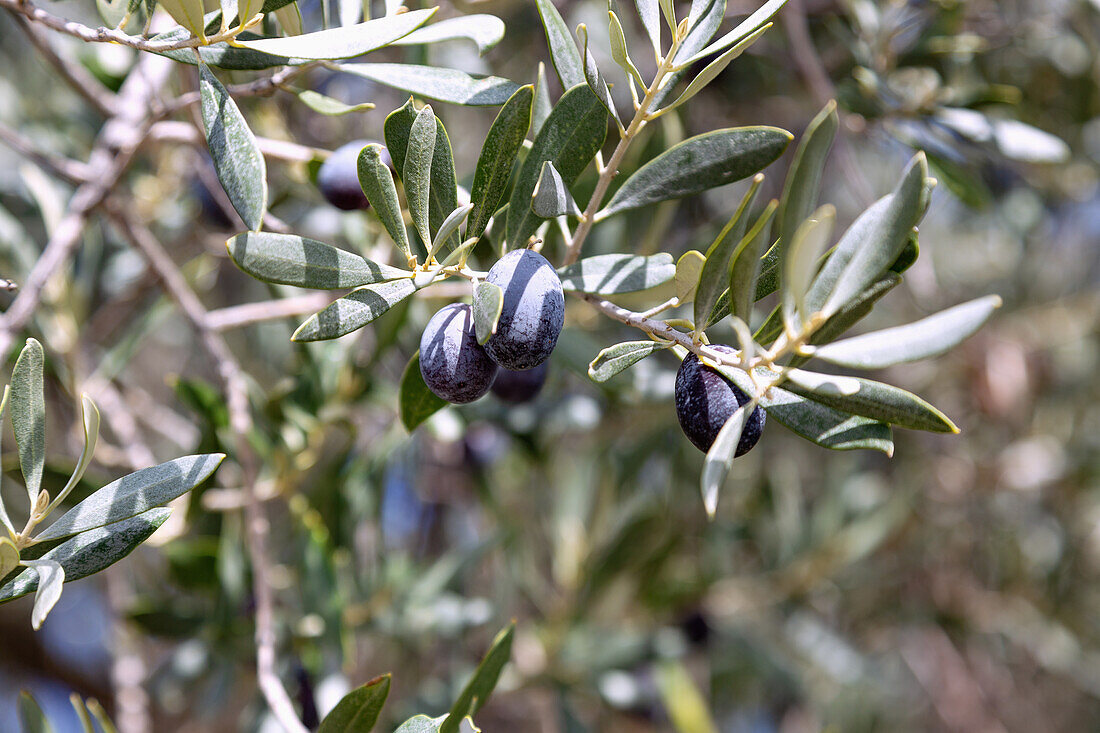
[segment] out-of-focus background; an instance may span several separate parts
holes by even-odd
[[[676,359],[661,354],[602,386],[584,376],[588,360],[630,332],[573,301],[544,393],[535,403],[512,408],[492,398],[438,414],[410,438],[395,418],[396,383],[437,301],[414,299],[351,338],[305,346],[289,343],[295,319],[231,329],[226,335],[250,376],[272,533],[283,678],[305,708],[323,713],[345,690],[385,671],[395,675],[382,730],[416,712],[443,713],[500,626],[518,619],[512,664],[478,722],[485,731],[709,731],[698,716],[700,699],[722,733],[838,731],[1085,731],[1100,721],[1100,251],[1100,3],[1088,0],[791,0],[775,27],[681,114],[652,127],[648,149],[717,127],[770,123],[799,133],[829,98],[839,99],[842,123],[823,189],[842,226],[891,187],[914,148],[926,150],[940,183],[920,235],[921,257],[864,326],[893,325],[990,292],[1006,301],[991,324],[953,353],[881,375],[935,403],[962,428],[960,436],[895,432],[896,455],[826,452],[771,424],[757,449],[735,463],[714,523],[706,520],[697,486],[703,456],[681,436],[671,402]],[[0,730],[15,730],[15,691],[33,689],[62,732],[77,729],[67,693],[96,696],[132,730],[270,730],[252,672],[252,607],[235,479],[223,469],[150,543],[102,576],[72,584],[40,633],[29,632],[30,599],[0,607]],[[48,481],[64,482],[79,451],[76,406],[83,390],[109,415],[87,488],[146,463],[232,443],[212,366],[139,257],[105,226],[89,229],[71,276],[53,282],[31,328],[48,350]],[[242,227],[222,213],[203,150],[168,142],[150,145],[128,181],[132,207],[159,234],[210,310],[292,294],[245,277],[225,256],[224,239]],[[54,151],[82,160],[102,120],[36,54],[8,15],[0,12],[0,121]],[[373,101],[374,111],[326,119],[287,95],[247,101],[244,110],[259,135],[330,149],[358,138],[381,139],[383,119],[406,95],[320,70],[306,84],[349,103]],[[20,282],[63,211],[71,189],[0,145],[0,274]],[[588,252],[703,250],[736,206],[742,185],[605,223],[590,238]],[[444,3],[443,13],[490,12],[506,20],[506,39],[484,58],[460,43],[378,57],[449,65],[529,83],[548,56],[534,4],[525,0]],[[339,212],[322,202],[305,165],[270,162],[272,212],[298,233],[367,252],[384,245],[369,214]],[[451,132],[460,181],[468,183],[493,110],[433,106]],[[59,48],[115,87],[134,61],[128,49],[58,39]],[[608,60],[604,0],[557,3],[569,26],[587,22],[599,57]],[[631,2],[619,2],[642,74],[653,65]],[[765,192],[778,195],[790,153],[768,170]],[[97,23],[89,2],[46,6]],[[756,0],[728,0],[730,20],[756,9]],[[9,508],[25,504],[11,478],[4,488]],[[17,461],[8,435],[2,465],[12,478]],[[195,85],[191,66],[173,84]]]

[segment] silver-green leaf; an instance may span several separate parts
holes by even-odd
[[[1001,304],[1000,296],[990,295],[967,302],[907,325],[876,331],[816,347],[813,356],[839,365],[859,368],[874,369],[936,356],[949,351],[978,330]]]
[[[416,289],[410,278],[383,283],[364,286],[337,300],[302,323],[292,336],[292,340],[300,342],[333,339],[350,333],[366,325],[385,313],[396,304],[411,295]]]
[[[577,217],[581,215],[580,210],[567,187],[551,161],[544,161],[542,170],[533,194],[531,205],[533,211],[540,217],[547,218],[567,215]]]
[[[426,247],[430,245],[432,238],[430,230],[428,209],[431,186],[432,162],[435,150],[437,127],[437,121],[431,106],[425,106],[418,113],[410,129],[410,135],[402,174],[410,216],[417,231]]]
[[[816,208],[826,160],[836,135],[839,124],[836,102],[831,100],[810,123],[800,140],[786,178],[777,216],[778,238],[784,247],[788,246],[799,226]]]
[[[792,138],[789,132],[773,127],[746,127],[721,129],[695,136],[674,146],[643,165],[621,186],[604,209],[596,215],[597,220],[625,211],[667,200],[680,198],[746,178],[758,172],[776,160],[785,150]]]
[[[512,173],[515,161],[531,123],[534,93],[531,84],[519,88],[503,106],[490,128],[480,154],[471,187],[471,202],[474,206],[469,217],[465,237],[470,238],[480,237],[501,201]]]
[[[430,8],[376,19],[350,26],[331,28],[302,35],[251,40],[237,40],[242,47],[278,56],[320,60],[351,58],[389,45],[412,32],[428,21],[438,8]]]
[[[65,537],[126,519],[171,501],[197,486],[209,477],[225,458],[224,454],[203,454],[183,457],[135,472],[110,483],[96,491],[36,536],[36,540],[47,540]]]
[[[650,341],[643,341],[623,342],[603,349],[589,365],[588,372],[590,378],[597,382],[605,382],[655,352],[667,348],[672,344]]]
[[[734,252],[742,245],[749,222],[748,211],[755,199],[763,180],[763,176],[758,174],[733,215],[708,249],[697,287],[694,302],[694,321],[701,331],[723,290],[727,288],[729,268]]]
[[[544,27],[552,61],[563,89],[569,89],[585,82],[583,62],[567,26],[551,0],[536,0],[536,5]]]
[[[670,254],[661,253],[650,256],[619,254],[599,255],[583,259],[558,271],[564,290],[602,295],[609,295],[645,290],[672,280],[676,274],[676,266]]]
[[[18,356],[12,375],[10,405],[13,429],[18,449],[20,466],[31,507],[35,507],[40,492],[45,456],[44,350],[37,340],[29,338]]]
[[[504,296],[503,290],[497,285],[486,281],[481,281],[474,290],[472,312],[478,343],[483,345],[496,333],[497,325],[503,308]]]
[[[706,455],[700,481],[705,510],[709,518],[713,519],[717,510],[718,492],[727,477],[746,422],[746,418],[756,406],[756,401],[751,401],[739,407],[726,421]]]
[[[411,249],[394,180],[390,169],[381,159],[381,145],[368,145],[360,152],[357,162],[358,179],[369,203],[393,241],[407,258],[411,257]]]
[[[339,66],[339,70],[429,99],[466,106],[495,106],[503,104],[515,93],[519,85],[505,78],[473,74],[454,69],[412,64],[386,63],[346,63]]]
[[[224,87],[205,64],[200,64],[200,81],[201,111],[207,143],[220,182],[235,209],[250,230],[256,231],[260,229],[267,204],[266,164],[255,139],[238,107]]]
[[[505,26],[502,20],[496,16],[485,14],[473,14],[446,19],[418,29],[394,42],[393,45],[408,45],[431,44],[453,40],[464,39],[472,41],[476,44],[479,55],[484,55],[501,41],[505,32]]]
[[[266,232],[247,232],[233,237],[226,242],[229,255],[239,268],[262,281],[308,288],[325,289],[351,288],[410,276],[407,272],[391,266],[370,261],[357,254],[321,242],[296,235]]]

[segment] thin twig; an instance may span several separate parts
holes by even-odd
[[[23,157],[31,161],[50,173],[72,185],[79,185],[88,181],[91,176],[86,164],[65,157],[42,149],[27,137],[4,124],[0,122],[0,141]]]
[[[50,39],[43,34],[25,17],[13,14],[14,20],[27,36],[29,41],[68,83],[73,89],[104,117],[114,116],[118,111],[117,98],[115,94],[96,80],[83,66],[72,62],[57,53],[52,46]]]
[[[255,137],[261,153],[266,157],[295,162],[308,162],[319,157],[326,157],[330,152],[292,142],[260,137]],[[206,149],[206,142],[201,132],[187,122],[166,120],[156,123],[149,132],[150,141],[188,144]]]
[[[157,53],[198,47],[226,41],[235,37],[244,28],[240,27],[205,38],[192,36],[183,40],[173,41],[151,41],[139,36],[133,36],[119,30],[102,27],[94,28],[49,13],[37,7],[29,0],[0,0],[0,6],[14,13],[25,16],[28,20],[74,37],[86,42],[99,43],[115,43],[139,50]]]
[[[281,69],[270,76],[250,82],[226,86],[227,92],[234,97],[264,96],[272,94],[302,74],[317,66],[321,62],[316,62],[299,66],[289,66]],[[200,94],[197,90],[180,95],[171,101],[166,107],[165,116],[186,107],[200,102]]]
[[[255,640],[257,648],[257,676],[260,688],[273,713],[283,727],[291,733],[309,733],[298,717],[292,702],[277,673],[276,636],[274,625],[274,603],[266,545],[269,525],[256,494],[259,460],[248,439],[254,426],[244,373],[221,334],[207,324],[208,313],[174,262],[153,234],[127,211],[112,201],[107,201],[105,209],[128,241],[142,254],[161,280],[169,295],[196,329],[204,348],[214,361],[225,390],[230,423],[236,439],[236,458],[242,470],[245,496],[246,543],[252,567],[253,585],[256,606],[255,619]]]
[[[233,306],[210,311],[206,315],[206,325],[216,331],[224,331],[273,320],[312,313],[325,307],[334,300],[334,296],[321,292],[281,299]]]

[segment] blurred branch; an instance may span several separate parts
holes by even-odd
[[[18,331],[26,326],[40,301],[42,291],[49,279],[62,269],[80,243],[88,217],[93,210],[100,205],[118,183],[153,121],[148,110],[157,90],[165,83],[174,64],[169,59],[149,54],[142,57],[127,79],[119,93],[119,113],[107,121],[100,132],[85,168],[95,172],[95,177],[79,186],[69,202],[66,214],[56,226],[46,246],[8,310],[0,318],[0,356],[6,356]],[[0,4],[9,3],[13,0],[0,0]]]
[[[300,296],[227,307],[211,311],[206,314],[205,322],[208,328],[217,331],[224,331],[267,321],[313,313],[330,304],[336,298],[328,293],[319,292]]]
[[[245,499],[246,543],[251,563],[256,610],[257,681],[271,710],[284,728],[291,733],[308,733],[296,713],[292,702],[277,673],[272,588],[270,580],[270,564],[266,547],[269,526],[256,492],[259,461],[248,439],[253,423],[244,373],[221,334],[207,324],[208,313],[177,266],[152,233],[120,205],[108,200],[106,207],[109,216],[129,243],[142,254],[160,279],[169,295],[195,328],[205,349],[214,361],[224,386],[231,427],[236,439],[236,458],[242,470]]]
[[[0,122],[0,141],[20,155],[61,179],[72,185],[79,185],[88,181],[90,177],[87,165],[83,163],[43,150],[32,141],[17,131]]]
[[[320,61],[295,67],[285,67],[270,76],[247,83],[228,85],[227,90],[232,97],[264,96],[272,94],[302,74],[317,66]],[[171,113],[200,102],[200,93],[196,91],[191,91],[180,95],[171,101],[167,106],[165,113]]]
[[[104,117],[111,117],[118,113],[119,109],[116,95],[97,81],[84,67],[61,56],[53,49],[49,40],[25,17],[13,14],[14,20],[27,36],[29,41],[68,83],[73,89]]]
[[[836,90],[813,43],[803,0],[789,0],[784,12],[784,27],[791,47],[794,60],[799,72],[813,96],[818,107],[823,107],[830,101],[836,98]],[[876,199],[855,157],[846,135],[837,138],[836,150],[838,161],[853,192],[860,199],[861,206],[867,206]]]
[[[261,137],[255,137],[262,154],[266,157],[295,162],[308,162],[316,158],[327,156],[330,152],[290,142]],[[150,129],[149,139],[158,142],[171,142],[194,145],[206,149],[206,142],[201,132],[189,123],[178,121],[162,121],[157,123]]]
[[[28,20],[87,42],[114,43],[145,51],[157,53],[181,49],[194,48],[228,40],[236,36],[243,28],[236,28],[207,38],[191,37],[178,41],[151,41],[139,36],[132,36],[122,31],[103,27],[93,28],[49,13],[37,7],[29,0],[0,0],[0,6],[15,14],[25,16]]]

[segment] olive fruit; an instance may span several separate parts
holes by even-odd
[[[369,204],[360,184],[358,176],[358,157],[363,148],[373,143],[369,140],[358,140],[346,144],[336,149],[320,166],[317,176],[317,186],[326,200],[335,207],[345,210],[365,209],[369,208]],[[387,166],[393,166],[389,155],[384,146],[380,152],[382,160]]]
[[[423,332],[420,342],[420,371],[425,383],[434,394],[449,402],[459,404],[474,401],[488,392],[499,369],[478,343],[470,305],[454,303],[443,307],[430,319]]]
[[[702,363],[696,354],[690,352],[679,367],[675,383],[675,399],[677,415],[681,428],[693,445],[705,452],[709,451],[722,427],[738,408],[750,401],[749,396],[716,370]],[[734,456],[742,456],[753,448],[760,438],[765,422],[765,411],[758,405],[748,417]],[[719,351],[734,352],[731,348],[723,346],[712,346]]]
[[[503,401],[516,404],[527,402],[533,400],[541,390],[546,380],[549,369],[549,362],[544,362],[539,365],[530,369],[517,371],[503,368],[499,369],[491,388],[493,394]]]
[[[522,249],[510,252],[495,263],[488,273],[486,280],[500,287],[503,292],[503,305],[496,331],[485,344],[485,350],[495,362],[506,369],[523,370],[537,366],[549,358],[564,324],[564,296],[560,279],[553,267],[543,256],[530,250]]]

